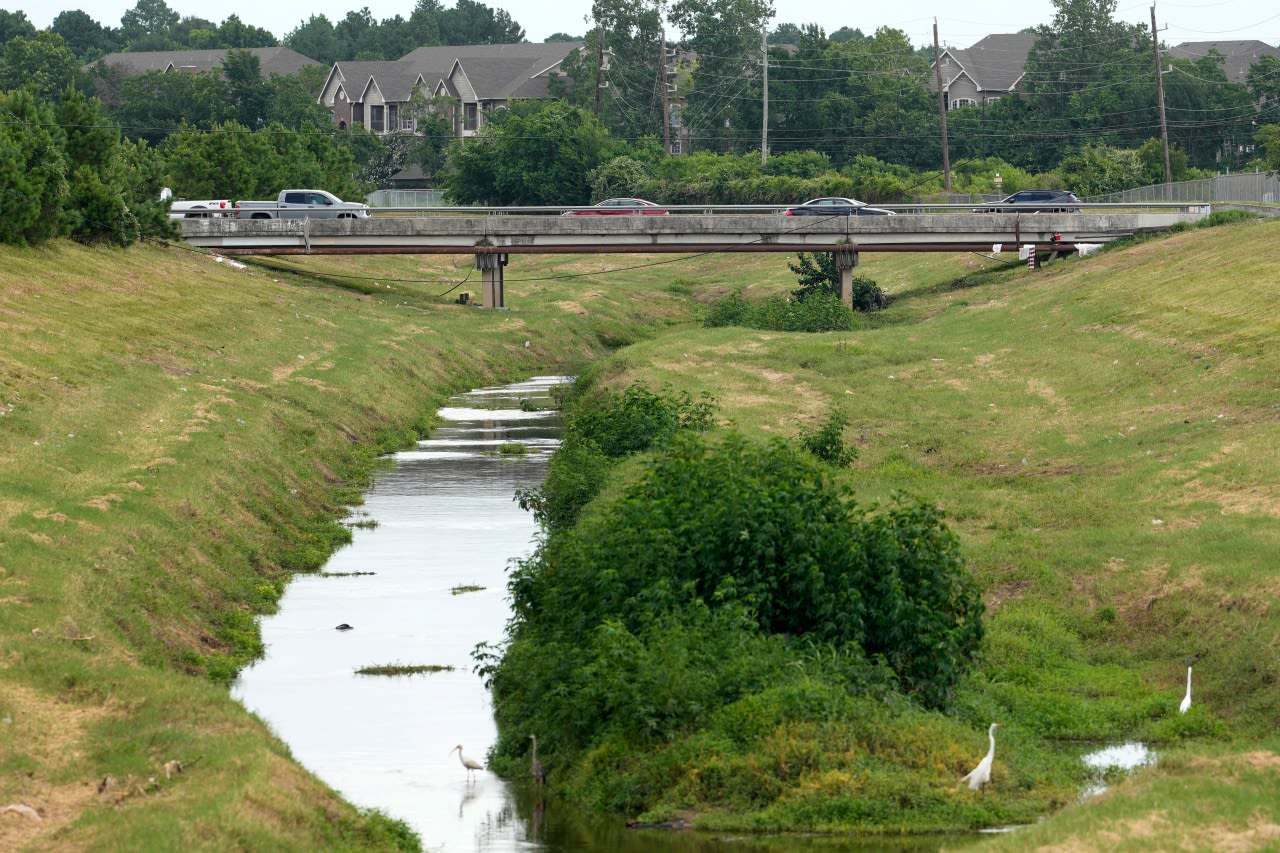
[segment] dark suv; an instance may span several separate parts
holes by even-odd
[[[1064,190],[1036,190],[1019,191],[999,201],[986,203],[972,210],[976,213],[1045,213],[1080,212],[1081,201],[1072,193]]]

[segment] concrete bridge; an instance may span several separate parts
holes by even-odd
[[[1205,206],[1155,205],[1145,208],[1118,206],[1091,207],[1081,213],[979,214],[955,206],[899,207],[896,216],[785,216],[782,208],[669,207],[670,215],[563,215],[565,208],[450,208],[378,210],[368,219],[244,220],[225,218],[179,220],[185,241],[227,255],[347,254],[473,254],[483,280],[483,304],[487,307],[504,307],[503,270],[511,254],[600,253],[826,252],[832,254],[841,273],[841,295],[852,302],[852,273],[862,252],[993,252],[1021,250],[1025,254],[1068,254],[1081,245],[1103,243],[1137,234],[1164,231],[1180,223],[1193,222],[1209,214]]]

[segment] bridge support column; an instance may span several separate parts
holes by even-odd
[[[841,301],[852,309],[853,306],[853,296],[852,287],[853,271],[859,262],[859,252],[852,250],[840,250],[831,253],[840,277],[839,288],[839,293]]]
[[[476,268],[482,272],[482,303],[485,308],[504,308],[504,268],[508,261],[508,254],[479,254],[475,255]]]

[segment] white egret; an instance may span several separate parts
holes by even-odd
[[[463,753],[463,746],[460,744],[450,750],[450,754],[455,751],[459,754],[460,761],[467,771],[469,779],[472,778],[474,770],[483,770],[484,766],[479,762]]]
[[[532,743],[531,768],[531,775],[536,785],[541,786],[546,782],[546,770],[537,757],[537,742],[536,735],[530,733],[529,738]]]
[[[1187,680],[1186,693],[1180,704],[1179,709],[1179,713],[1186,713],[1190,708],[1192,701],[1192,667],[1188,665],[1187,674]]]
[[[994,734],[998,724],[993,722],[989,728],[989,738],[990,746],[986,755],[972,771],[961,779],[962,782],[967,782],[972,790],[979,790],[981,786],[990,781],[995,749],[995,738]]]

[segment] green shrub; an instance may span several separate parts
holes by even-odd
[[[857,449],[845,445],[843,438],[843,431],[848,422],[848,415],[837,409],[833,409],[823,423],[817,427],[802,429],[799,437],[801,445],[818,459],[838,467],[846,467],[857,459]]]
[[[533,556],[516,567],[510,584],[515,614],[508,654],[531,642],[553,658],[571,657],[595,673],[579,689],[611,694],[594,700],[610,710],[610,728],[629,724],[633,736],[645,738],[689,724],[707,697],[685,702],[651,684],[630,697],[599,685],[610,683],[606,672],[633,670],[627,656],[641,655],[654,626],[661,625],[656,642],[666,642],[697,613],[709,607],[715,626],[751,624],[753,631],[799,643],[863,650],[888,662],[908,690],[929,706],[943,705],[982,637],[980,599],[960,560],[956,538],[943,525],[940,509],[903,502],[872,517],[856,507],[846,488],[834,484],[818,461],[781,441],[758,446],[733,433],[716,446],[687,431],[678,435],[653,458],[639,482],[568,529],[548,538]],[[715,668],[732,667],[732,655],[716,654],[700,677],[716,682]],[[495,678],[495,701],[500,708],[509,698]],[[575,737],[588,740],[596,733],[574,724]],[[659,711],[632,705],[658,701]],[[556,714],[560,719],[581,718],[576,714]]]

